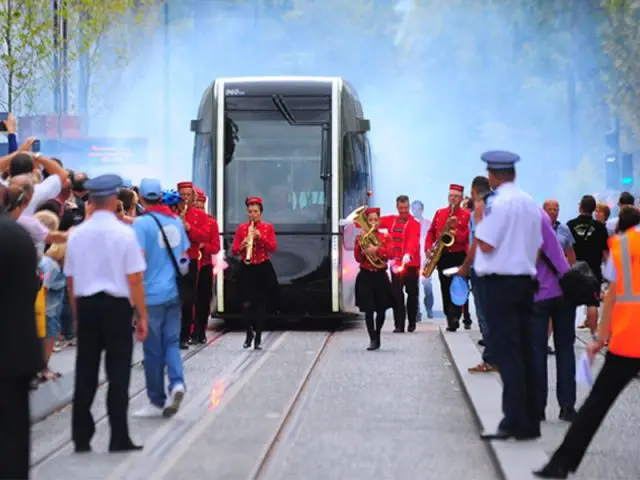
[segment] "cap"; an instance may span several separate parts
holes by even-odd
[[[263,202],[261,198],[256,196],[252,197],[248,197],[245,201],[245,205],[248,206],[252,204],[264,205],[263,204]]]
[[[198,192],[197,195],[197,200],[200,202],[205,202],[207,201],[207,197],[204,193],[200,192]]]
[[[162,202],[166,205],[171,206],[179,204],[181,200],[180,194],[174,191],[164,191],[162,197]]]
[[[380,208],[374,207],[370,207],[365,210],[365,215],[367,215],[367,216],[374,213],[380,216]]]
[[[122,186],[126,188],[132,188],[133,186],[133,184],[131,180],[129,179],[123,179],[122,182],[123,183]]]
[[[463,193],[464,189],[465,188],[461,185],[457,184],[451,184],[450,183],[449,190],[458,192]]]
[[[193,183],[189,181],[183,181],[185,182],[180,182],[177,184],[177,188],[179,189],[188,188],[193,188]]]
[[[139,187],[139,191],[140,195],[143,199],[155,201],[161,198],[163,194],[161,185],[160,181],[156,179],[145,178],[140,181]]]
[[[85,188],[89,193],[90,196],[94,198],[102,198],[117,195],[118,189],[122,187],[122,179],[120,176],[113,174],[103,174],[87,181],[85,184]]]
[[[490,151],[482,154],[481,158],[487,165],[487,170],[501,170],[512,169],[521,158],[515,153],[504,151]]]

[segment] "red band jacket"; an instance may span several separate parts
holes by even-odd
[[[401,261],[404,255],[408,254],[412,258],[405,267],[420,267],[421,260],[420,243],[420,238],[421,224],[411,215],[403,218],[398,215],[385,215],[380,218],[379,229],[386,229],[390,238],[392,252],[389,258],[399,262]]]
[[[454,243],[450,248],[446,248],[444,252],[467,252],[469,245],[469,231],[470,213],[466,210],[459,207],[454,210],[454,215],[458,222],[454,222],[455,234],[455,239]],[[450,208],[446,207],[436,211],[427,234],[424,248],[426,253],[430,250],[435,241],[439,239],[449,215]]]
[[[202,244],[201,247],[202,257],[200,266],[212,265],[212,256],[218,254],[220,250],[220,236],[218,224],[216,219],[209,215],[208,215],[210,231],[210,237],[209,241]]]
[[[193,207],[189,207],[185,216],[184,220],[190,227],[187,234],[191,244],[187,252],[190,259],[198,259],[200,255],[200,245],[210,241],[211,235],[210,217],[202,210]]]
[[[361,269],[372,271],[385,271],[387,267],[385,262],[385,269],[377,269],[369,260],[364,253],[357,238],[354,245],[354,255],[355,259],[359,264]],[[381,260],[387,261],[390,257],[392,253],[391,240],[389,236],[378,231],[374,233],[380,242],[380,245],[376,254]]]
[[[271,259],[270,254],[276,251],[277,247],[275,232],[272,224],[260,221],[255,224],[256,230],[260,231],[260,238],[254,237],[253,249],[252,253],[251,264],[259,264]],[[248,235],[250,222],[239,225],[234,237],[232,248],[232,252],[234,256],[240,256],[241,260],[246,259],[246,246],[241,245],[243,241]]]

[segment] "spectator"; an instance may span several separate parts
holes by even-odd
[[[622,192],[619,197],[618,204],[619,213],[624,206],[629,206],[633,207],[635,203],[635,198],[631,193],[627,192]],[[606,227],[609,235],[614,235],[616,230],[616,226],[618,222],[619,217],[617,216],[606,222]]]
[[[606,224],[610,216],[610,210],[609,206],[605,203],[599,202],[601,203],[597,203],[595,213],[595,219],[600,222]]]
[[[21,193],[20,189],[0,186],[0,251],[0,264],[6,274],[0,276],[0,303],[2,310],[0,321],[4,343],[0,351],[0,435],[0,450],[2,457],[0,464],[0,478],[23,479],[29,477],[30,453],[30,432],[29,385],[31,380],[43,367],[42,347],[37,337],[34,306],[39,285],[36,273],[37,267],[37,257],[30,234],[10,216],[4,213],[9,208],[16,204]]]

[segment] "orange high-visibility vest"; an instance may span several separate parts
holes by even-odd
[[[625,357],[640,358],[640,231],[633,228],[628,230],[623,234],[615,236],[609,239],[610,252],[616,271],[616,301],[613,308],[611,327],[611,335],[608,348],[610,352]]]

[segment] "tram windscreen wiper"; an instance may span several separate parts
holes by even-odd
[[[272,100],[277,109],[288,123],[293,126],[297,124],[297,122],[289,109],[281,95],[273,95]]]

